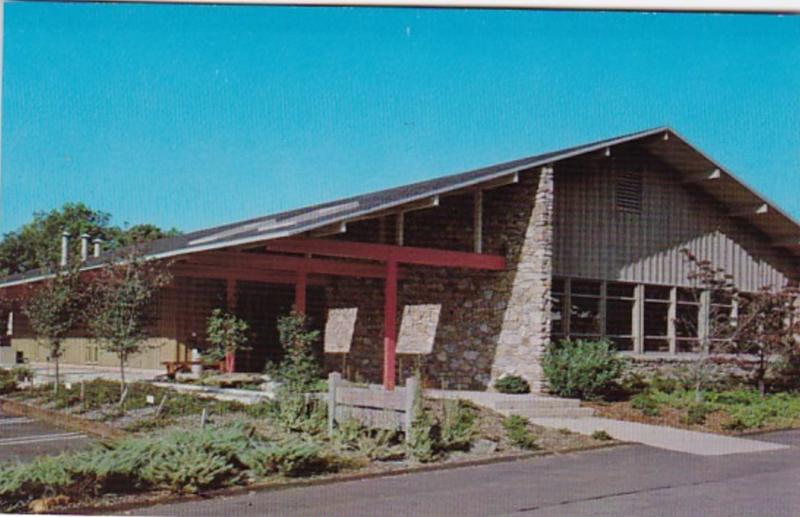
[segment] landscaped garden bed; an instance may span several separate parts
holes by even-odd
[[[422,465],[441,465],[503,458],[533,451],[544,453],[585,448],[604,444],[602,440],[532,425],[524,419],[508,419],[495,412],[465,402],[424,399],[424,410],[415,417],[417,431],[409,442],[400,431],[367,429],[352,419],[338,424],[332,436],[327,433],[326,402],[312,397],[298,398],[287,392],[281,400],[250,405],[204,398],[142,383],[130,383],[122,406],[120,402],[120,383],[98,380],[84,383],[82,401],[79,384],[61,387],[57,396],[51,385],[16,390],[4,396],[8,399],[91,420],[96,420],[128,431],[130,436],[83,451],[40,458],[28,464],[0,466],[0,510],[9,511],[52,510],[71,506],[106,505],[146,498],[199,493],[230,487],[283,483],[296,479],[398,471]]]

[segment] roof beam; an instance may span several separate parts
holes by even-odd
[[[735,208],[729,211],[728,215],[735,217],[749,217],[755,215],[764,215],[769,212],[769,208],[768,204],[764,203],[759,204],[743,205]]]
[[[213,266],[194,264],[181,263],[170,268],[170,273],[175,277],[207,278],[218,279],[232,279],[246,281],[294,285],[298,280],[298,275],[293,272],[235,267]],[[309,275],[307,279],[307,285],[326,285],[330,283],[323,277]]]
[[[340,276],[372,278],[385,278],[387,269],[378,264],[358,263],[336,260],[254,253],[246,253],[219,251],[212,251],[191,256],[188,263],[214,267],[248,268],[259,270],[274,270]],[[307,253],[316,252],[310,249]]]
[[[787,236],[774,241],[772,242],[773,247],[786,248],[791,248],[800,247],[800,236]]]
[[[271,251],[294,253],[310,253],[335,257],[385,261],[395,260],[401,263],[441,267],[454,267],[491,270],[504,270],[506,265],[503,256],[426,248],[332,240],[286,238],[268,242],[265,247]]]
[[[722,177],[721,170],[717,168],[709,171],[701,171],[697,172],[687,173],[682,180],[682,184],[693,184],[700,183],[712,180],[717,180]]]

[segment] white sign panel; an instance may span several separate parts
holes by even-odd
[[[396,351],[401,354],[430,354],[432,351],[441,311],[441,304],[424,304],[422,305],[408,305],[404,307]]]
[[[324,342],[324,351],[327,353],[348,353],[351,347],[358,310],[357,308],[339,308],[335,309],[329,309],[325,327]]]

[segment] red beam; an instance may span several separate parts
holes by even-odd
[[[307,275],[304,271],[297,275],[297,281],[295,284],[295,311],[304,314],[306,313],[306,303]]]
[[[301,272],[339,276],[375,278],[384,278],[386,274],[385,268],[376,264],[362,264],[344,261],[314,258],[235,252],[220,252],[216,251],[193,255],[188,259],[190,263],[212,266],[245,267]]]
[[[265,247],[271,251],[294,253],[308,253],[319,255],[348,258],[387,261],[392,257],[400,263],[442,267],[454,267],[491,270],[504,270],[507,265],[503,256],[426,248],[389,245],[335,240],[315,239],[300,239],[288,238],[268,242]]]
[[[384,354],[383,377],[383,385],[386,390],[394,390],[395,386],[396,370],[396,348],[397,332],[396,328],[397,308],[397,303],[398,265],[397,261],[390,258],[386,265],[387,271],[385,283],[384,330]]]
[[[234,278],[238,280],[257,282],[294,285],[297,281],[297,275],[292,272],[247,268],[243,268],[212,266],[182,264],[171,267],[169,271],[175,277],[183,277],[225,279]],[[307,275],[307,285],[327,285],[326,279],[315,275]]]

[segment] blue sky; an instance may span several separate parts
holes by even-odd
[[[796,217],[800,212],[800,17],[783,16],[324,8],[186,6],[11,3],[6,5],[3,126],[2,233],[19,227],[36,210],[47,210],[75,200],[112,213],[116,224],[150,222],[187,231],[280,210],[392,186],[656,126],[668,124]]]

